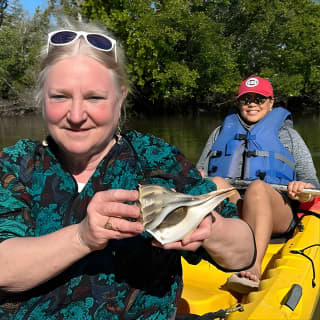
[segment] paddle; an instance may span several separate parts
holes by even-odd
[[[254,181],[250,181],[238,179],[234,179],[226,178],[226,179],[230,184],[238,189],[245,189]],[[306,194],[310,195],[319,196],[320,195],[320,191],[319,189],[311,188],[307,188],[302,191],[301,190],[301,194]],[[270,186],[276,190],[281,191],[286,191],[288,190],[287,185],[271,184],[269,184]]]

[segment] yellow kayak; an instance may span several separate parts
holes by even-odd
[[[292,237],[284,243],[269,244],[262,266],[262,277],[259,290],[246,295],[233,294],[222,288],[230,274],[219,270],[205,261],[197,265],[190,265],[182,258],[184,288],[179,306],[178,313],[202,315],[224,309],[228,315],[225,319],[232,320],[275,320],[288,319],[305,320],[320,320],[320,219],[313,216],[304,216],[302,220],[303,230],[296,229]],[[316,202],[309,210],[320,213],[320,202]]]

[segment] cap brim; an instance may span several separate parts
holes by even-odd
[[[248,93],[255,93],[263,96],[267,98],[268,97],[272,97],[273,99],[273,95],[268,95],[268,94],[257,91],[253,91],[250,90],[243,92],[236,97],[236,99],[237,99],[242,96]]]

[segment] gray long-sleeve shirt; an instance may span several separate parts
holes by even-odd
[[[313,161],[309,150],[304,141],[297,131],[292,128],[292,119],[287,119],[280,128],[279,133],[279,138],[284,146],[291,154],[294,158],[295,162],[294,170],[296,170],[297,180],[312,183],[316,188],[320,187]],[[212,132],[204,148],[199,160],[197,164],[197,168],[205,171],[206,176],[208,174],[207,169],[208,169],[209,155],[211,148],[213,144],[216,140],[220,132],[221,126],[219,126]],[[249,125],[245,124],[240,120],[247,130],[252,129],[254,125]],[[243,163],[240,160],[239,165],[239,177],[241,177],[241,171]]]

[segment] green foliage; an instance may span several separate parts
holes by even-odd
[[[17,99],[24,103],[30,103],[29,99],[31,95],[30,89],[32,89],[38,68],[39,53],[43,34],[46,33],[48,22],[48,18],[45,13],[41,13],[37,9],[32,19],[28,19],[23,11],[21,6],[18,1],[14,1],[10,7],[10,10],[5,14],[3,24],[0,30],[0,98],[8,98]]]
[[[238,62],[238,67],[242,75],[258,74],[269,77],[276,88],[276,92],[284,96],[319,94],[319,82],[316,78],[319,72],[320,58],[320,8],[319,3],[311,0],[274,0],[270,1],[260,0],[253,1],[245,0],[232,0],[229,15],[231,19],[226,28],[226,35],[234,37],[234,46],[239,55]]]
[[[258,75],[268,77],[273,83],[276,95],[285,100],[289,97],[306,96],[319,100],[320,91],[320,6],[318,1],[306,0],[159,0],[48,0],[49,8],[44,12],[37,11],[32,20],[23,12],[18,0],[14,0],[11,5],[3,10],[3,24],[0,30],[0,95],[4,98],[24,93],[32,88],[34,78],[39,66],[37,59],[43,37],[49,27],[50,13],[58,24],[63,14],[79,20],[87,20],[104,24],[115,35],[125,50],[128,62],[128,70],[134,89],[134,94],[131,103],[136,112],[172,111],[192,111],[195,104],[204,103],[225,106],[224,102],[233,100],[240,81],[250,75]]]
[[[5,11],[8,5],[8,0],[0,0],[0,26],[2,25]]]
[[[72,17],[72,18],[77,20],[82,21],[83,18],[81,14],[81,7],[84,1],[85,0],[47,0],[50,13],[55,17],[55,19],[59,21],[62,16]]]
[[[136,89],[139,93],[139,102],[146,108],[154,109],[152,105],[160,105],[167,109],[183,107],[191,98],[200,101],[207,95],[227,94],[233,89],[240,78],[236,70],[235,53],[232,49],[230,41],[223,37],[223,24],[213,21],[205,12],[202,1],[167,0],[163,1],[125,1],[109,2],[88,0],[83,3],[82,12],[91,20],[102,20],[122,41],[129,62],[128,70]]]

